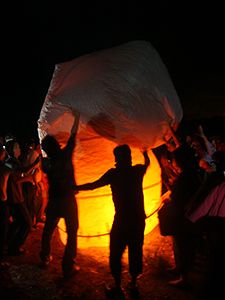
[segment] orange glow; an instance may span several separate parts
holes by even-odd
[[[92,191],[82,191],[76,196],[78,204],[79,221],[78,242],[78,248],[85,248],[93,246],[107,246],[109,243],[109,235],[103,235],[110,232],[110,229],[113,221],[114,209],[110,186],[106,186]],[[98,142],[94,141],[79,141],[76,147],[75,160],[76,172],[75,170],[77,184],[81,184],[94,181],[110,168],[114,167],[114,160],[113,149],[118,145],[103,138],[99,137]],[[160,198],[161,188],[161,170],[157,160],[152,151],[148,152],[151,163],[144,177],[143,185],[145,204],[145,210],[147,216],[154,212],[159,206],[161,202]],[[146,225],[145,234],[149,233],[158,223],[157,213],[146,219]],[[132,161],[133,165],[144,162],[143,156],[139,149],[133,148],[131,146],[132,156]],[[66,244],[67,235],[65,232],[65,226],[64,219],[60,219],[58,226],[63,230],[59,230],[60,236],[63,243]],[[90,153],[87,155],[84,153]]]
[[[80,112],[79,126],[76,138],[77,142],[74,154],[75,177],[78,185],[92,182],[98,179],[108,170],[114,166],[114,159],[113,150],[117,145],[128,144],[132,151],[133,165],[143,163],[143,156],[139,149],[152,149],[163,145],[171,136],[171,132],[165,122],[168,118],[173,126],[181,121],[183,114],[181,104],[166,67],[157,52],[148,41],[133,41],[123,45],[84,55],[67,62],[57,64],[38,121],[38,127],[40,141],[47,134],[53,135],[62,146],[66,144],[74,121],[71,108]],[[84,247],[102,245],[108,245],[109,239],[108,235],[101,237],[90,237],[109,233],[113,221],[114,209],[110,187],[104,187],[93,191],[81,192],[77,195],[79,219],[80,225],[78,234],[90,238],[79,238],[78,247]],[[159,207],[161,187],[161,170],[155,157],[149,150],[151,164],[144,178],[144,190],[146,214],[149,215]],[[146,233],[152,230],[158,222],[156,213],[146,221]]]
[[[131,147],[132,160],[132,164],[144,164],[144,158],[140,150],[149,147],[145,145],[140,140],[131,134],[128,135],[119,140],[114,138],[113,135],[104,135],[104,131],[99,134],[94,129],[80,120],[79,129],[76,138],[76,145],[73,158],[73,162],[75,167],[75,176],[77,185],[92,182],[100,178],[104,173],[115,165],[113,150],[118,144],[127,144]],[[79,192],[76,196],[78,204],[79,225],[78,236],[78,248],[85,248],[95,246],[109,246],[109,233],[113,222],[114,210],[110,186],[106,186],[95,190]],[[151,150],[149,150],[150,164],[144,177],[143,184],[145,207],[145,211],[147,216],[153,213],[159,206],[161,202],[161,169],[156,157]],[[69,113],[66,113],[51,124],[42,124],[42,128],[39,132],[41,140],[44,136],[44,132],[47,132],[55,137],[63,147],[66,143],[69,137],[69,131],[72,126],[74,117]],[[145,234],[149,233],[158,223],[158,217],[156,212],[154,215],[146,219],[146,225]],[[67,235],[65,229],[64,219],[61,219],[58,224],[61,241],[65,244],[67,239]],[[160,140],[160,136],[155,135],[154,140]]]

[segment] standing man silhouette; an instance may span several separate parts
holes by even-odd
[[[114,220],[110,234],[110,261],[111,273],[114,278],[115,284],[115,288],[107,288],[105,292],[109,295],[114,295],[118,296],[123,294],[123,290],[121,286],[121,258],[126,246],[128,246],[129,252],[129,270],[132,278],[131,285],[131,292],[137,292],[136,279],[138,275],[142,273],[142,250],[146,215],[144,209],[144,201],[142,185],[143,177],[150,162],[149,158],[146,151],[143,152],[145,161],[144,165],[139,164],[132,167],[131,151],[128,145],[122,145],[115,148],[113,152],[115,157],[116,167],[109,170],[99,179],[94,182],[73,187],[76,190],[92,190],[107,185],[111,184],[112,195],[115,208],[115,213]]]
[[[75,275],[80,269],[75,263],[75,259],[77,252],[77,241],[78,219],[77,205],[75,197],[75,193],[72,189],[68,189],[68,185],[75,185],[74,170],[72,162],[72,157],[75,146],[75,141],[80,114],[74,110],[72,112],[75,117],[75,121],[71,130],[71,135],[65,148],[61,149],[59,144],[54,137],[47,135],[43,140],[41,146],[48,156],[49,166],[44,167],[45,163],[43,161],[43,169],[47,174],[49,185],[49,201],[46,210],[46,220],[42,236],[42,248],[40,254],[41,260],[41,266],[46,267],[53,258],[51,254],[51,242],[54,231],[60,218],[64,218],[66,225],[68,237],[62,262],[63,277],[67,277]]]

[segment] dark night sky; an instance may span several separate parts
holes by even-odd
[[[55,64],[73,59],[79,56],[134,40],[145,40],[150,41],[160,55],[168,69],[183,106],[185,120],[206,118],[210,118],[219,115],[225,116],[225,101],[224,46],[225,26],[224,9],[218,0],[180,1],[103,1],[44,1],[12,1],[8,0],[1,3],[2,23],[1,47],[3,51],[1,66],[2,80],[0,111],[0,135],[10,132],[23,136],[36,132],[37,120],[49,86],[54,69]]]

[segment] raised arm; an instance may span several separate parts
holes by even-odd
[[[144,159],[145,159],[145,163],[144,163],[146,167],[147,168],[150,164],[150,160],[147,153],[147,151],[146,149],[143,153]]]
[[[74,123],[71,129],[71,133],[70,134],[75,137],[77,132],[78,125],[79,123],[80,113],[74,109],[72,109],[72,114],[74,115],[75,119]]]
[[[168,118],[164,121],[166,121],[166,124],[170,131],[174,142],[176,146],[177,149],[180,145],[180,143],[176,134],[171,125],[170,119]]]
[[[207,149],[208,154],[211,156],[216,152],[216,148],[209,142],[207,136],[204,134],[202,126],[200,125],[198,128],[199,134],[203,139],[206,147]]]
[[[205,143],[209,140],[208,139],[205,134],[204,135],[203,129],[201,125],[199,125],[198,128],[199,135],[202,137]]]

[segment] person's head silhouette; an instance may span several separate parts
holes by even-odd
[[[49,157],[53,157],[57,155],[60,150],[60,145],[57,140],[53,137],[49,135],[47,135],[43,140],[41,144],[41,148],[45,151],[48,156]]]
[[[121,145],[115,148],[113,152],[115,157],[116,167],[127,167],[131,166],[131,150],[129,146],[125,144],[126,145]]]

